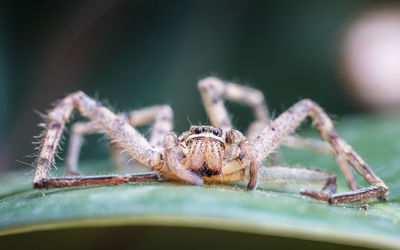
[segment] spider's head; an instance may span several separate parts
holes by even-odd
[[[200,175],[209,177],[213,175],[217,175],[221,173],[225,144],[224,133],[221,129],[210,126],[192,126],[189,131],[189,133],[185,141],[185,143],[188,149],[186,157],[186,163],[189,169],[194,172]]]

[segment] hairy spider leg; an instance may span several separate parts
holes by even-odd
[[[282,165],[280,166],[274,166],[260,167],[259,178],[259,183],[270,184],[311,184],[322,185],[321,192],[332,194],[336,193],[337,189],[336,181],[337,179],[336,175],[332,173],[326,171],[314,169],[310,169],[296,166],[288,166]]]
[[[224,105],[222,98],[244,104],[248,105],[252,108],[255,119],[248,128],[247,139],[252,142],[262,131],[269,124],[270,120],[268,108],[265,101],[265,98],[261,91],[248,87],[232,83],[226,83],[215,77],[209,77],[200,81],[198,85],[206,111],[213,126],[228,129],[233,128],[227,111]],[[346,161],[342,159],[339,155],[335,154],[330,144],[324,141],[306,138],[301,137],[293,134],[288,134],[280,143],[285,146],[303,150],[308,150],[333,155],[343,174],[349,187],[353,190],[357,189],[357,185],[353,174]],[[279,153],[276,149],[268,155],[271,161],[271,165],[280,165]]]
[[[303,150],[318,152],[319,153],[332,155],[335,159],[345,178],[346,182],[351,190],[357,190],[357,184],[352,171],[348,163],[338,154],[336,154],[332,147],[328,142],[320,140],[306,138],[302,137],[293,134],[287,136],[283,138],[281,144],[287,147]]]
[[[109,138],[117,143],[123,148],[138,162],[154,170],[162,171],[166,164],[170,172],[168,174],[173,175],[176,171],[179,178],[191,184],[199,184],[198,176],[194,176],[190,171],[179,169],[174,165],[163,161],[160,149],[152,147],[146,139],[135,129],[123,119],[109,110],[98,102],[80,91],[71,94],[66,97],[57,104],[54,109],[49,112],[48,117],[49,121],[42,147],[37,160],[37,165],[33,179],[33,186],[36,188],[49,188],[73,186],[100,185],[107,185],[123,183],[131,181],[142,181],[146,179],[159,179],[157,172],[145,174],[136,174],[125,176],[102,176],[70,177],[48,178],[48,173],[54,160],[54,155],[62,133],[64,125],[68,120],[74,108],[78,109],[81,113],[95,123]],[[173,153],[171,159],[174,160],[176,156]],[[164,140],[164,144],[171,143],[167,140]],[[164,149],[168,152],[169,148]]]
[[[228,130],[232,128],[231,120],[225,107],[223,98],[232,101],[244,104],[250,106],[253,112],[255,119],[251,124],[247,132],[247,138],[250,142],[257,136],[268,123],[270,120],[268,108],[265,102],[263,94],[259,90],[244,86],[232,83],[226,83],[215,77],[208,77],[198,82],[198,87],[202,97],[203,103],[209,118],[213,126],[224,130]],[[279,164],[279,154],[274,152],[275,153],[270,154],[270,158],[273,164]]]
[[[140,109],[125,113],[122,113],[117,116],[129,123],[132,127],[137,127],[152,123],[154,122],[149,143],[153,147],[158,148],[162,148],[163,144],[163,139],[165,134],[172,131],[173,127],[173,112],[170,106],[166,105],[158,105]],[[101,132],[101,129],[97,126],[95,122],[91,121],[89,122],[78,122],[74,124],[71,129],[70,141],[67,153],[66,164],[67,168],[67,172],[73,175],[81,175],[77,169],[79,156],[83,140],[83,135]],[[116,166],[125,166],[128,161],[126,154],[121,154],[122,148],[115,143],[111,143],[110,148],[112,158]]]
[[[322,186],[321,192],[332,194],[336,193],[337,188],[337,184],[336,182],[337,178],[335,174],[325,171],[317,169],[311,169],[298,166],[278,165],[262,165],[259,167],[258,180],[258,184],[276,185],[277,184],[310,184]],[[239,171],[235,170],[218,178],[214,176],[204,178],[208,182],[214,183],[221,182],[235,182],[249,179],[249,173],[243,168]]]
[[[385,199],[389,189],[386,185],[372,170],[356,152],[339,136],[335,130],[331,120],[321,107],[310,100],[304,99],[295,104],[285,112],[268,125],[257,138],[254,143],[260,161],[266,157],[279,145],[283,138],[294,131],[306,117],[311,117],[321,137],[330,143],[336,154],[352,165],[357,172],[362,175],[371,186],[364,189],[360,189],[346,193],[332,194],[307,190],[302,190],[301,193],[308,196],[333,203],[354,201],[368,198],[377,197],[380,199]]]

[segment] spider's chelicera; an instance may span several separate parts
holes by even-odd
[[[201,176],[205,176],[210,177],[214,175],[218,175],[222,173],[223,160],[227,158],[224,154],[225,144],[225,133],[223,139],[222,134],[222,130],[209,126],[192,126],[189,132],[185,137],[181,139],[181,144],[184,149],[185,147],[187,153],[183,165],[187,165],[189,170]]]
[[[319,183],[324,187],[319,191],[303,189],[299,192],[304,195],[331,203],[347,202],[375,197],[385,200],[389,189],[364,161],[335,131],[331,120],[317,104],[307,99],[301,100],[274,120],[270,120],[267,107],[262,93],[257,90],[236,84],[224,82],[216,78],[210,77],[199,82],[199,89],[212,126],[194,126],[178,137],[173,131],[173,113],[171,108],[166,105],[149,107],[127,113],[115,114],[97,101],[80,91],[70,94],[58,103],[48,114],[48,121],[45,125],[46,129],[33,180],[34,188],[52,188],[93,185],[108,185],[139,181],[166,179],[178,180],[195,185],[201,185],[205,182],[231,182],[248,180],[248,189],[254,190],[258,182],[273,183]],[[84,135],[99,132],[107,134],[111,141],[111,153],[117,165],[127,164],[120,150],[126,151],[132,159],[148,167],[153,172],[125,175],[85,176],[80,175],[77,168],[80,149]],[[324,171],[288,166],[281,164],[276,150],[281,144],[300,149],[316,151],[334,156],[352,192],[336,193],[336,175]],[[72,127],[66,164],[70,177],[47,178],[65,124],[71,115],[74,108],[91,121],[75,123]],[[232,127],[231,121],[225,108],[223,99],[240,102],[248,105],[252,108],[255,118],[248,130],[246,136]],[[306,117],[311,118],[320,135],[325,141],[303,138],[294,134],[295,130]],[[359,189],[352,173],[350,165],[369,183],[369,187]],[[155,123],[149,140],[139,133],[135,128],[150,123]],[[261,162],[268,157],[272,163],[264,166]]]

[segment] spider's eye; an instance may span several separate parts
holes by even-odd
[[[205,130],[207,129],[203,127],[201,130],[203,132],[207,131]]]
[[[219,129],[215,129],[212,131],[215,136],[219,136],[219,138],[222,134],[222,130],[218,128]]]
[[[201,133],[201,129],[197,127],[194,129],[194,133],[199,134]]]

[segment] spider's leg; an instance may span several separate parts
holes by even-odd
[[[301,167],[287,166],[261,166],[259,173],[259,180],[260,184],[300,184],[306,184],[321,185],[322,187],[321,192],[325,194],[332,194],[336,193],[337,187],[336,179],[336,175],[332,173],[325,171],[314,169],[309,169]]]
[[[251,124],[247,132],[247,139],[251,141],[256,138],[256,137],[268,123],[270,119],[267,105],[266,105],[264,96],[261,91],[249,87],[231,83],[224,82],[214,77],[209,77],[200,81],[198,85],[206,111],[213,126],[227,130],[232,128],[231,120],[224,105],[223,99],[224,99],[240,103],[250,106],[253,112],[255,119]],[[279,157],[278,153],[271,153],[269,156],[273,164],[279,164]]]
[[[51,188],[74,187],[80,186],[101,185],[112,185],[133,182],[139,182],[151,180],[157,180],[161,179],[159,175],[156,171],[151,172],[131,174],[127,175],[113,175],[91,176],[77,176],[49,178],[43,178],[38,182],[34,182],[34,188]]]
[[[158,105],[140,109],[126,113],[120,114],[125,117],[130,124],[135,127],[146,125],[152,123],[154,123],[152,130],[151,135],[149,142],[151,146],[158,148],[162,148],[163,144],[164,136],[173,130],[173,111],[171,107],[167,105]]]
[[[136,127],[147,125],[153,123],[149,142],[151,146],[162,150],[163,144],[163,139],[166,133],[173,131],[173,111],[171,107],[167,105],[156,105],[154,106],[148,107],[133,111],[125,113],[120,114],[131,126]],[[123,149],[116,143],[112,143],[110,146],[111,155],[114,163],[117,166],[126,166],[132,159],[127,153],[123,153]]]
[[[90,121],[88,122],[78,122],[72,125],[66,158],[66,170],[68,174],[75,175],[81,175],[78,169],[78,162],[81,149],[83,142],[83,137],[86,135],[96,133],[101,133],[101,129],[99,129],[95,122]],[[110,147],[111,157],[116,167],[125,166],[129,159],[129,154],[122,154],[121,152],[123,149],[116,143],[110,143]]]
[[[161,105],[157,106],[153,106],[144,108],[126,113],[120,113],[118,116],[128,122],[131,126],[136,127],[145,125],[150,123],[154,123],[150,140],[150,145],[158,148],[162,148],[163,136],[168,132],[172,131],[173,127],[173,111],[168,105]],[[83,136],[88,134],[101,132],[101,129],[97,127],[95,122],[91,121],[92,122],[80,122],[76,123],[72,126],[70,140],[66,161],[67,171],[73,175],[79,175],[77,169],[79,154],[81,148]],[[112,143],[110,146],[111,156],[116,166],[124,166],[128,161],[127,154],[121,154],[122,148],[116,143]]]
[[[287,147],[303,150],[318,152],[319,153],[332,155],[335,159],[343,174],[348,185],[351,190],[357,190],[357,184],[352,171],[350,167],[346,161],[342,157],[335,153],[332,147],[328,142],[320,140],[301,137],[294,134],[292,134],[287,136],[282,140],[281,144]]]
[[[276,166],[263,165],[259,167],[258,180],[259,184],[277,185],[288,184],[308,184],[322,186],[321,192],[328,194],[332,194],[336,193],[337,186],[336,183],[336,175],[325,171],[314,169],[308,169],[303,167],[282,165]],[[249,172],[239,164],[234,162],[231,164],[227,165],[225,169],[223,167],[224,174],[220,176],[212,176],[204,179],[208,182],[233,182],[245,180],[249,179]]]
[[[223,129],[228,129],[232,127],[230,119],[223,102],[222,98],[233,101],[245,104],[252,108],[256,122],[265,125],[269,122],[269,114],[268,109],[265,103],[263,94],[259,91],[255,89],[232,83],[227,83],[213,77],[209,77],[200,81],[198,85],[203,101],[205,108],[213,126],[222,128]]]
[[[249,141],[254,141],[256,138],[268,124],[270,120],[268,109],[264,96],[259,90],[232,83],[226,83],[214,77],[209,77],[199,82],[199,87],[206,110],[213,126],[224,128],[224,124],[228,124],[227,129],[232,127],[229,116],[224,106],[222,98],[234,101],[248,105],[252,108],[255,119],[249,127],[247,137]],[[302,138],[296,135],[290,134],[282,140],[281,144],[285,146],[328,154],[332,154],[335,158],[342,171],[349,186],[353,190],[357,189],[357,185],[353,174],[347,163],[339,156],[335,154],[331,146],[327,143],[320,140]],[[271,165],[280,165],[279,153],[276,149],[268,155],[271,161]]]
[[[329,143],[328,142],[317,139],[305,138],[295,134],[291,134],[282,139],[281,144],[285,146],[290,148],[308,151],[311,151],[316,152],[322,154],[333,155],[335,154],[333,149]]]
[[[362,175],[367,182],[371,184],[371,188],[356,190],[350,193],[340,194],[336,194],[331,197],[337,197],[329,200],[331,202],[344,202],[358,200],[373,197],[377,197],[381,199],[385,199],[389,189],[386,185],[372,170],[364,161],[337,133],[334,128],[332,121],[324,111],[316,104],[310,100],[306,99],[298,102],[268,125],[257,138],[254,143],[260,161],[275,149],[286,136],[294,131],[307,116],[311,117],[321,137],[329,142],[337,155],[354,167],[357,172]],[[326,196],[319,197],[310,192],[304,191],[302,193],[313,197],[325,200]]]
[[[232,126],[228,113],[224,105],[222,98],[244,104],[249,106],[252,108],[255,119],[255,121],[250,125],[247,137],[249,139],[255,138],[268,123],[269,119],[269,112],[262,93],[258,90],[249,87],[231,83],[224,82],[214,77],[209,77],[200,81],[198,85],[203,101],[205,108],[213,126],[225,129],[230,129]]]
[[[67,152],[66,161],[66,170],[68,174],[75,175],[81,175],[78,169],[78,161],[82,144],[83,142],[83,135],[88,134],[94,133],[99,131],[94,122],[76,122],[71,128],[71,133]]]
[[[231,129],[232,127],[231,121],[227,111],[224,105],[222,97],[225,87],[224,83],[218,79],[211,77],[202,80],[198,83],[198,87],[200,91],[203,102],[208,116],[212,125],[215,127],[227,130]]]
[[[109,138],[115,141],[131,155],[136,160],[140,163],[147,166],[152,169],[156,170],[163,165],[161,158],[161,151],[151,146],[143,136],[119,116],[113,113],[98,102],[81,92],[77,92],[67,96],[56,105],[54,109],[49,112],[48,117],[49,121],[42,147],[37,160],[37,165],[33,179],[33,184],[35,188],[42,188],[68,186],[97,185],[104,184],[102,185],[124,183],[128,181],[143,180],[143,176],[148,179],[158,178],[155,173],[144,175],[121,176],[85,177],[68,177],[51,179],[47,178],[50,167],[54,160],[54,155],[62,133],[64,125],[68,120],[74,108],[78,109],[81,113],[95,123],[97,127],[107,134]]]
[[[373,185],[375,186],[370,186],[366,188],[359,189],[348,192],[333,194],[327,194],[327,193],[310,190],[305,189],[300,191],[301,194],[311,197],[315,199],[326,201],[330,203],[338,203],[362,200],[370,198],[377,197],[381,200],[387,200],[386,195],[387,191],[384,187]]]

